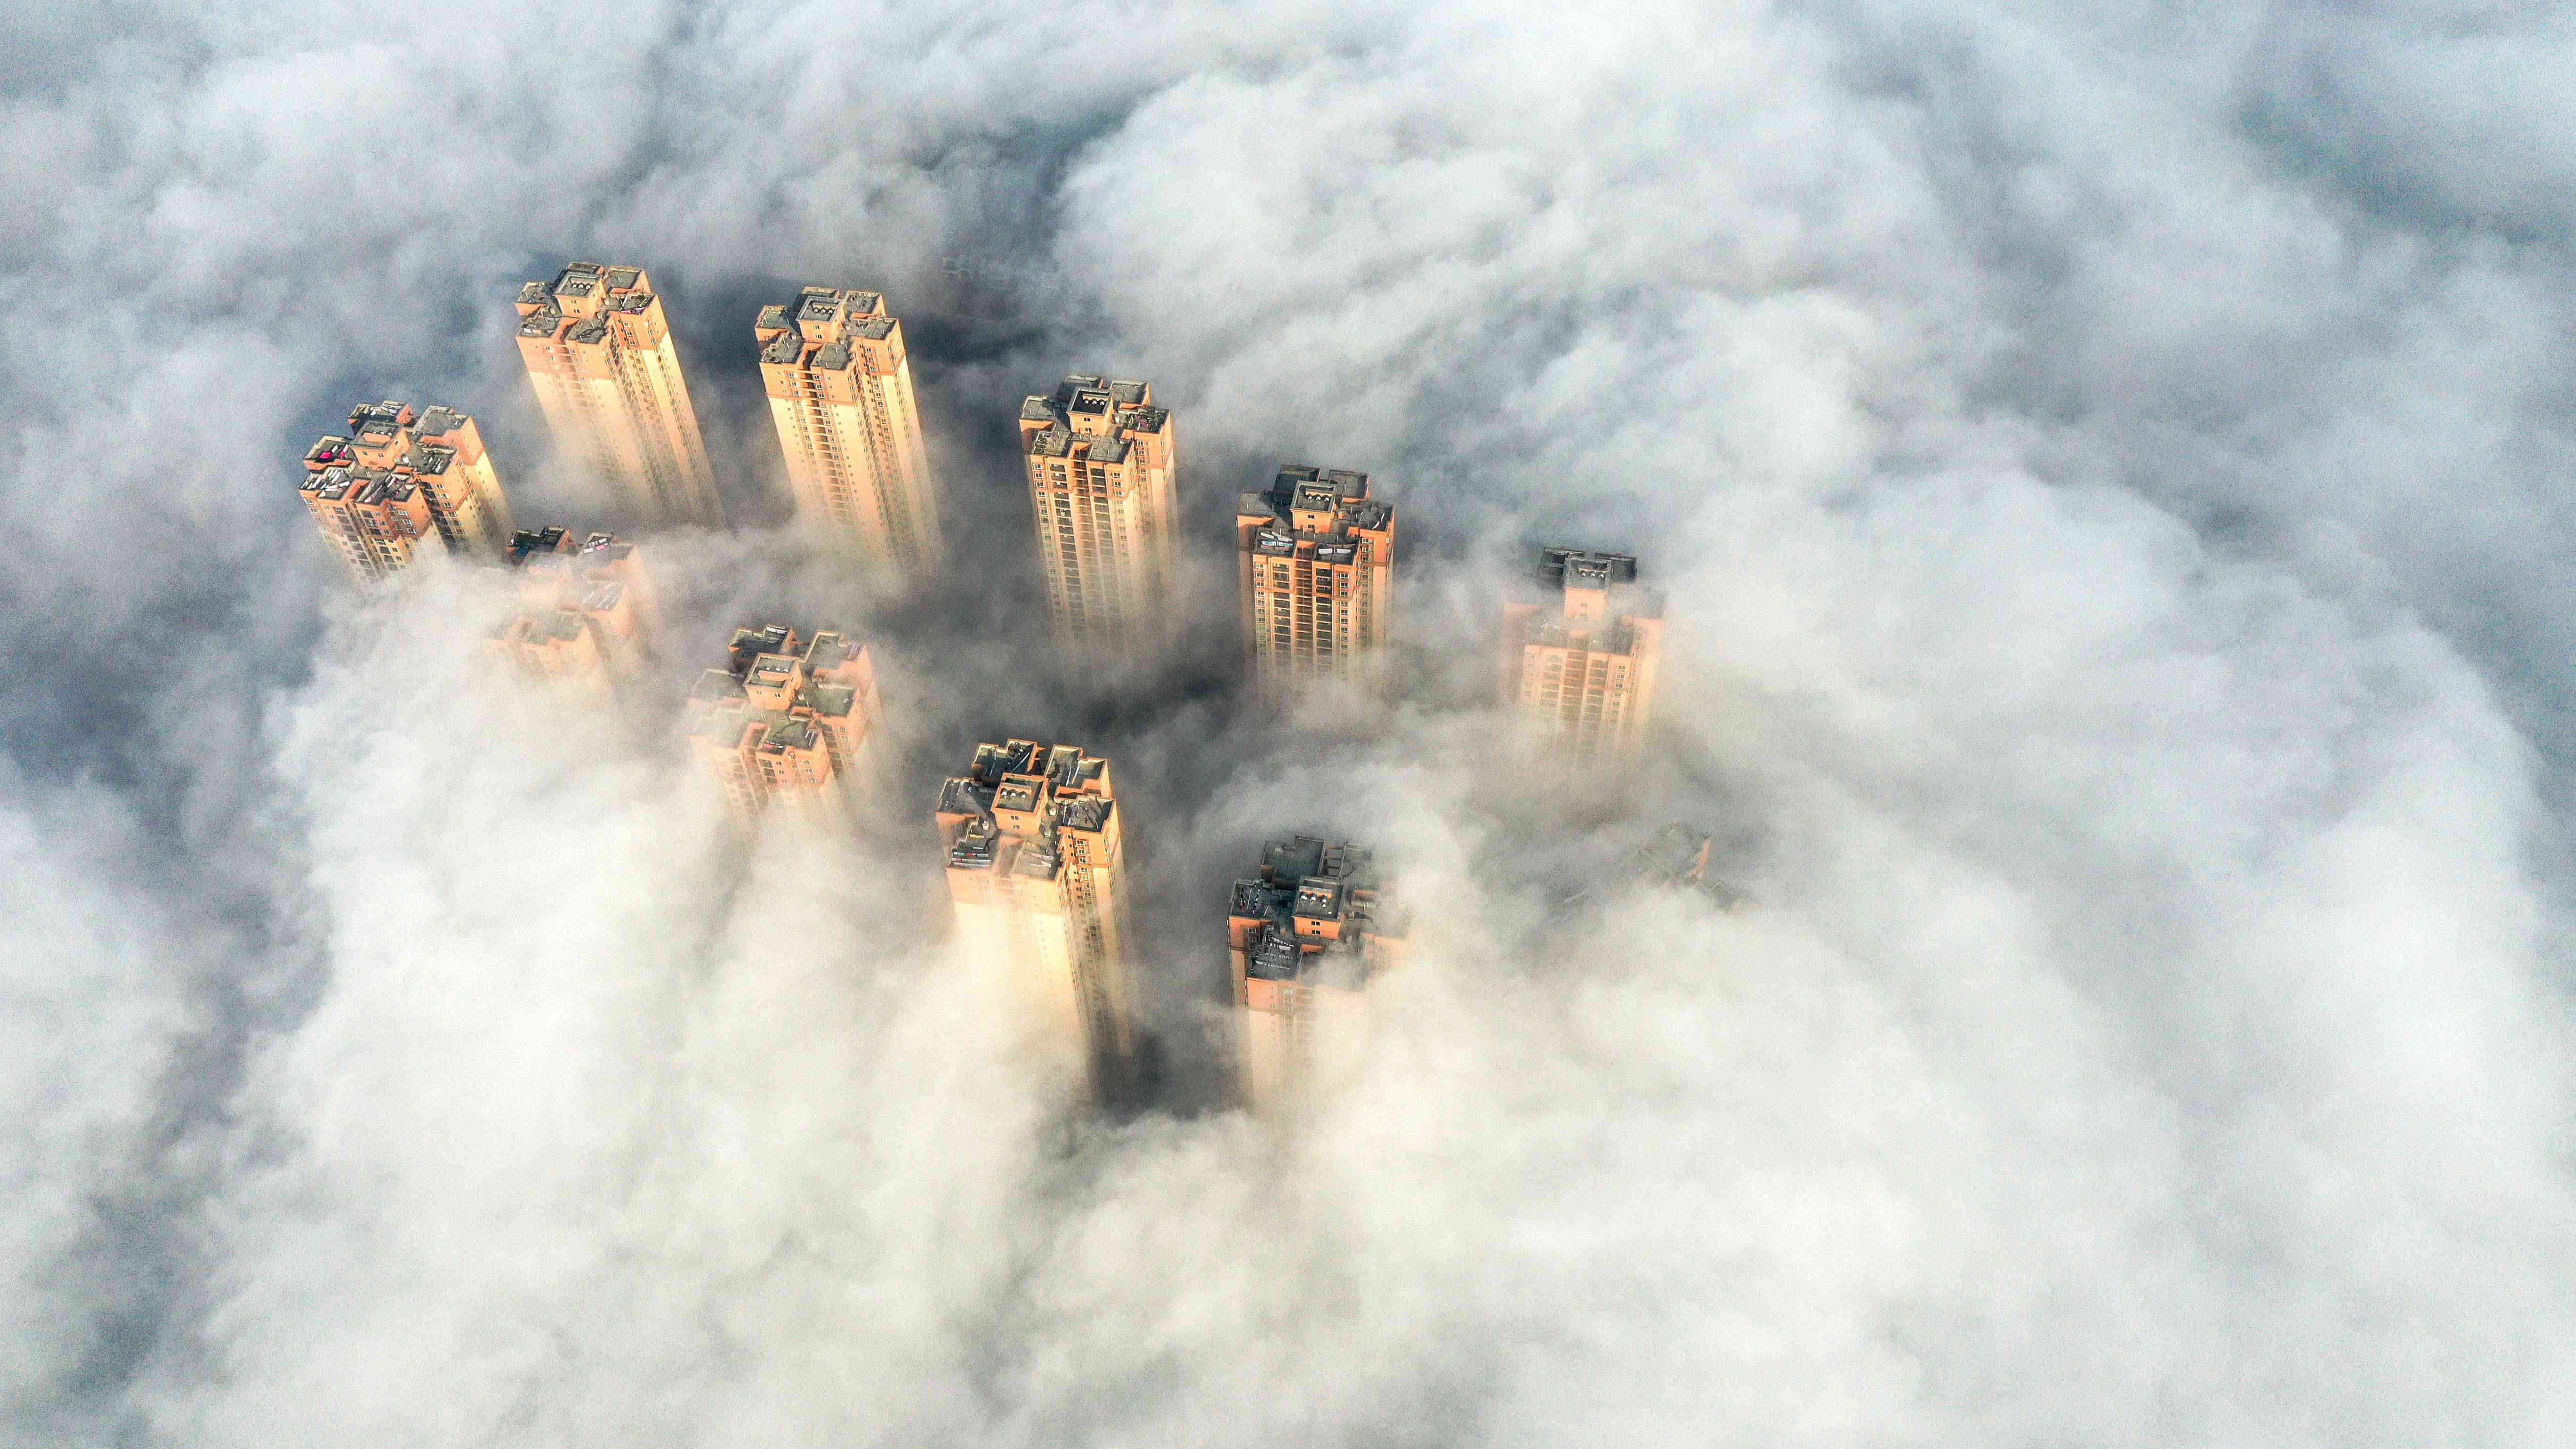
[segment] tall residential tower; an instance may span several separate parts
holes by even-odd
[[[1122,819],[1116,805],[1108,763],[1076,747],[1016,740],[979,745],[967,774],[945,780],[935,815],[946,860],[946,878],[961,935],[990,962],[1004,966],[1037,998],[1044,1021],[1083,1049],[1095,1095],[1121,1069],[1133,1050]]]
[[[686,705],[685,728],[695,754],[720,784],[736,817],[746,822],[774,806],[816,818],[845,822],[875,775],[874,742],[881,712],[867,648],[829,629],[805,637],[785,624],[735,631],[726,668],[705,670]]]
[[[1046,583],[1059,630],[1069,640],[1096,647],[1116,645],[1165,628],[1171,599],[1176,438],[1170,411],[1153,404],[1149,383],[1079,374],[1068,376],[1052,396],[1030,395],[1023,403],[1018,423]]]
[[[1525,601],[1505,605],[1500,690],[1505,707],[1515,709],[1541,748],[1569,763],[1629,760],[1637,753],[1649,722],[1658,669],[1663,624],[1661,599],[1637,586],[1637,560],[1632,556],[1554,547],[1543,549],[1536,572],[1539,585],[1557,595],[1552,607]]]
[[[1400,962],[1408,934],[1402,916],[1381,899],[1369,851],[1350,845],[1328,845],[1318,837],[1298,836],[1266,847],[1259,877],[1236,880],[1230,892],[1227,933],[1236,1008],[1238,1065],[1243,1099],[1258,1111],[1275,1108],[1319,1066],[1336,1068],[1365,1035],[1365,987],[1376,973]]]
[[[1282,468],[1269,491],[1240,493],[1237,518],[1242,624],[1250,654],[1263,683],[1276,689],[1327,677],[1368,684],[1377,654],[1388,638],[1392,609],[1392,567],[1396,552],[1396,509],[1369,496],[1368,474],[1290,464]]]
[[[635,512],[650,523],[717,525],[722,521],[709,463],[661,304],[642,268],[575,262],[550,282],[527,282],[517,295],[518,341],[534,391],[563,453],[612,482]]]
[[[917,580],[937,569],[942,551],[938,503],[923,443],[901,327],[876,292],[807,287],[790,304],[763,307],[755,324],[763,378],[787,466],[788,483],[801,520],[890,576]]]
[[[360,580],[382,577],[410,565],[423,539],[448,552],[498,557],[512,517],[473,418],[441,405],[420,412],[404,402],[388,401],[355,408],[350,415],[347,435],[325,435],[305,454],[301,497],[320,531],[352,574]]]

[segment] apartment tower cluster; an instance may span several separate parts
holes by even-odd
[[[1170,412],[1154,403],[1148,382],[1078,374],[1067,377],[1052,395],[1030,395],[1023,400],[1018,427],[1045,583],[1061,637],[1097,651],[1120,645],[1137,646],[1168,621],[1172,590],[1176,439]]]
[[[762,308],[754,325],[762,376],[786,463],[788,485],[800,519],[892,578],[920,578],[936,570],[943,550],[939,514],[917,412],[902,331],[877,292],[807,287],[790,303]]]
[[[1064,1037],[1082,1044],[1095,1091],[1126,1065],[1134,1048],[1123,829],[1108,762],[1074,745],[1018,740],[978,745],[966,772],[943,781],[935,813],[950,898],[962,937],[989,962],[1006,965],[1041,1003],[1042,1016]]]
[[[684,708],[684,734],[737,819],[746,823],[773,807],[816,820],[847,823],[862,803],[877,767],[873,749],[880,711],[872,661],[866,647],[831,629],[804,635],[786,624],[735,631],[725,667],[705,669]]]
[[[1226,931],[1233,986],[1241,1096],[1256,1109],[1275,1109],[1317,1071],[1336,1072],[1365,1035],[1366,987],[1375,976],[1402,961],[1409,929],[1403,912],[1382,900],[1369,851],[1347,843],[1329,845],[1319,837],[1297,836],[1266,846],[1258,875],[1236,880],[1231,887]]]
[[[659,617],[636,542],[611,533],[517,528],[474,419],[450,407],[365,403],[306,453],[301,496],[323,539],[360,582],[403,571],[425,553],[481,559],[510,571],[518,607],[489,637],[491,651],[532,675],[595,687],[632,682],[646,672]],[[1020,978],[1051,1028],[1077,1044],[1096,1088],[1129,1065],[1138,1045],[1122,816],[1107,761],[1076,745],[1013,739],[979,745],[965,771],[942,782],[934,814],[954,918],[968,944]],[[796,512],[811,537],[899,586],[941,570],[948,547],[901,324],[878,291],[812,285],[756,314],[752,337]],[[1176,420],[1147,381],[1078,372],[1020,402],[1017,425],[1042,577],[1059,644],[1090,661],[1151,654],[1179,614]],[[604,485],[625,515],[646,526],[720,526],[714,477],[660,298],[643,268],[582,261],[518,290],[516,336],[530,384],[562,455]],[[1363,848],[1300,835],[1267,846],[1257,874],[1232,882],[1226,926],[1244,1099],[1275,1107],[1362,1033],[1369,981],[1403,960],[1410,932]],[[1394,616],[1399,513],[1363,472],[1285,464],[1265,488],[1236,495],[1239,625],[1249,669],[1273,697],[1382,684]],[[686,743],[740,821],[776,812],[847,825],[881,786],[884,722],[870,650],[841,631],[771,624],[734,632],[721,667],[705,669],[683,706]],[[1505,605],[1496,695],[1537,749],[1567,767],[1623,766],[1640,755],[1656,691],[1664,611],[1630,555],[1549,546],[1531,569],[1537,594]],[[1701,880],[1709,841],[1686,833],[1646,850],[1640,878]]]
[[[1540,587],[1556,595],[1546,603],[1516,601],[1505,606],[1500,696],[1545,748],[1581,762],[1629,761],[1639,752],[1650,713],[1660,656],[1663,608],[1659,597],[1637,587],[1638,561],[1632,556],[1553,547],[1543,549],[1536,573]]]
[[[535,394],[561,449],[617,488],[629,510],[647,523],[717,527],[722,520],[708,458],[659,298],[642,268],[576,261],[549,282],[530,281],[519,291],[517,341]]]
[[[419,411],[407,403],[388,401],[354,408],[345,433],[324,435],[305,455],[301,495],[310,516],[349,572],[362,583],[410,567],[418,550],[491,554],[512,526],[508,505],[473,418],[442,405]]]
[[[1263,684],[1277,690],[1329,678],[1362,685],[1372,683],[1391,626],[1396,538],[1395,506],[1371,497],[1366,473],[1291,465],[1282,468],[1266,491],[1239,494],[1236,524],[1242,623],[1250,660]]]

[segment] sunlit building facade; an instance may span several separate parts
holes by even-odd
[[[849,550],[888,577],[918,579],[936,570],[943,552],[938,502],[922,437],[901,326],[876,292],[807,287],[791,303],[762,308],[755,330],[769,405],[786,461],[788,483],[801,521],[835,545]]]
[[[1402,962],[1409,930],[1400,912],[1382,898],[1369,851],[1349,844],[1329,845],[1319,837],[1299,836],[1267,846],[1259,875],[1232,883],[1227,929],[1235,1005],[1237,1059],[1243,1100],[1256,1111],[1277,1111],[1303,1085],[1345,1069],[1366,1035],[1366,987],[1377,974]]]
[[[517,340],[536,396],[563,454],[610,482],[632,513],[646,523],[718,526],[721,514],[705,447],[660,300],[641,268],[576,261],[551,280],[524,283],[517,299]]]
[[[1549,604],[1518,602],[1505,605],[1500,693],[1541,749],[1567,763],[1626,761],[1635,758],[1649,726],[1659,664],[1663,625],[1661,598],[1637,586],[1638,568],[1634,556],[1551,547],[1542,550],[1537,570],[1538,584],[1556,596]]]
[[[1276,690],[1329,678],[1362,685],[1374,683],[1392,620],[1397,518],[1394,506],[1371,497],[1366,473],[1291,465],[1282,468],[1268,491],[1240,493],[1237,517],[1241,619],[1249,655],[1262,684]]]
[[[773,808],[846,825],[878,777],[875,743],[882,715],[868,648],[831,629],[804,636],[785,624],[735,631],[725,668],[705,670],[685,707],[685,729],[692,751],[721,788],[735,816],[746,823]]]
[[[511,526],[510,508],[472,417],[439,405],[420,411],[405,403],[388,401],[352,409],[346,434],[324,435],[305,455],[300,495],[319,531],[352,576],[362,581],[384,577],[410,566],[421,548],[469,556],[498,557]]]
[[[1077,374],[1067,377],[1054,394],[1026,397],[1018,423],[1047,590],[1060,633],[1073,642],[1102,649],[1161,636],[1171,621],[1176,435],[1170,412],[1155,404],[1147,382]]]
[[[1014,740],[979,745],[967,773],[944,781],[935,816],[945,857],[946,879],[960,933],[973,950],[1027,988],[1048,1028],[1076,1044],[1086,1060],[1093,1092],[1101,1094],[1129,1060],[1134,1049],[1123,829],[1108,762],[1073,746]]]

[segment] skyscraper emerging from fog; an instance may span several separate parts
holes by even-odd
[[[1334,1068],[1365,1035],[1365,987],[1377,973],[1400,963],[1408,942],[1403,915],[1382,899],[1368,850],[1349,845],[1327,845],[1321,838],[1298,836],[1266,847],[1259,876],[1235,881],[1230,892],[1227,933],[1234,990],[1238,1063],[1243,1099],[1258,1111],[1276,1107],[1319,1067]]]
[[[746,822],[774,806],[843,823],[876,776],[873,742],[880,722],[880,706],[868,649],[836,631],[819,631],[808,638],[786,625],[736,630],[729,647],[727,668],[705,670],[685,707],[685,729],[694,753],[720,784],[737,818]]]
[[[563,453],[609,480],[639,517],[650,523],[719,525],[721,516],[705,448],[661,305],[641,268],[576,261],[549,282],[528,281],[517,296],[517,339],[535,393]]]
[[[1133,1045],[1123,833],[1108,762],[1073,746],[1014,740],[979,745],[967,773],[944,781],[935,816],[946,858],[946,878],[960,931],[974,951],[1010,970],[1038,1000],[1052,1028],[1081,1044],[1096,1093],[1129,1057]]]
[[[1396,509],[1370,496],[1368,474],[1289,464],[1281,469],[1269,491],[1240,493],[1237,520],[1242,623],[1250,656],[1263,683],[1277,689],[1328,677],[1366,684],[1388,636],[1392,612],[1392,567],[1396,554]]]
[[[1172,588],[1176,437],[1170,411],[1153,404],[1150,383],[1077,374],[1068,376],[1052,396],[1028,395],[1021,408],[1019,427],[1045,579],[1059,630],[1068,640],[1095,647],[1118,645],[1167,627]]]
[[[785,458],[789,486],[801,521],[889,575],[915,580],[936,570],[942,551],[938,502],[925,452],[901,328],[876,292],[807,287],[790,304],[763,307],[756,320],[762,375]]]
[[[352,409],[346,435],[325,435],[305,454],[301,497],[319,530],[354,578],[380,578],[410,566],[422,545],[456,553],[497,556],[512,517],[473,418],[441,405],[420,412],[404,402],[388,401]]]
[[[1649,722],[1657,678],[1663,624],[1661,599],[1637,586],[1637,560],[1632,556],[1551,547],[1541,550],[1536,581],[1558,596],[1552,606],[1516,601],[1505,606],[1500,694],[1507,707],[1515,709],[1542,747],[1570,762],[1627,760],[1636,755]]]
[[[578,539],[562,527],[550,527],[513,533],[506,551],[521,597],[521,608],[492,635],[492,647],[528,672],[547,678],[605,682],[633,680],[641,672],[643,654],[659,624],[636,545],[608,533],[593,533]]]

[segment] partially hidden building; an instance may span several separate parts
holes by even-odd
[[[812,818],[846,824],[875,781],[881,708],[868,648],[837,631],[823,630],[807,636],[786,625],[738,629],[730,642],[726,667],[705,670],[685,707],[685,731],[695,756],[720,786],[737,819],[747,822],[778,807]]]
[[[1045,583],[1061,636],[1103,650],[1156,635],[1168,625],[1172,594],[1176,437],[1171,412],[1153,403],[1150,383],[1078,374],[1068,376],[1053,394],[1026,397],[1018,422]]]
[[[765,389],[786,462],[788,484],[801,521],[827,541],[850,551],[888,578],[919,579],[935,571],[943,554],[939,506],[921,431],[901,326],[877,292],[806,287],[790,303],[761,308],[755,328]]]
[[[1365,685],[1372,682],[1391,627],[1397,519],[1395,506],[1370,496],[1368,474],[1291,464],[1281,469],[1269,490],[1239,494],[1237,524],[1242,625],[1255,673],[1266,686],[1277,689],[1329,678]]]
[[[1092,1090],[1103,1094],[1134,1053],[1123,829],[1108,762],[1073,745],[1017,740],[979,745],[967,772],[943,782],[935,816],[945,857],[945,876],[959,929],[969,947],[1025,987],[1047,1027],[1074,1043],[1087,1062]]]
[[[1401,963],[1410,931],[1401,911],[1383,899],[1368,850],[1306,835],[1266,846],[1259,876],[1234,881],[1226,927],[1234,991],[1240,1085],[1244,1102],[1258,1111],[1277,1110],[1320,1071],[1340,1069],[1366,1037],[1366,987],[1379,973]]]
[[[513,533],[505,554],[521,604],[491,638],[495,649],[527,672],[548,679],[627,684],[639,676],[659,622],[636,544],[603,531],[577,536],[559,525]]]
[[[716,526],[722,521],[709,461],[659,297],[642,268],[575,261],[550,281],[526,282],[517,296],[517,339],[533,389],[563,454],[610,482],[634,516],[647,524]]]
[[[321,535],[353,576],[362,581],[384,577],[411,566],[420,550],[496,558],[511,525],[510,510],[473,418],[441,405],[418,411],[407,403],[388,401],[352,409],[346,434],[325,435],[305,454],[301,496]]]
[[[1633,760],[1651,719],[1663,631],[1661,598],[1637,586],[1638,568],[1634,556],[1552,547],[1541,550],[1535,582],[1553,597],[1546,603],[1516,602],[1505,605],[1499,694],[1542,750],[1569,763]]]
[[[1608,863],[1589,881],[1556,893],[1552,910],[1559,916],[1571,915],[1595,903],[1635,889],[1670,890],[1697,894],[1727,912],[1740,910],[1750,899],[1733,885],[1709,876],[1712,835],[1683,822],[1666,823]]]

